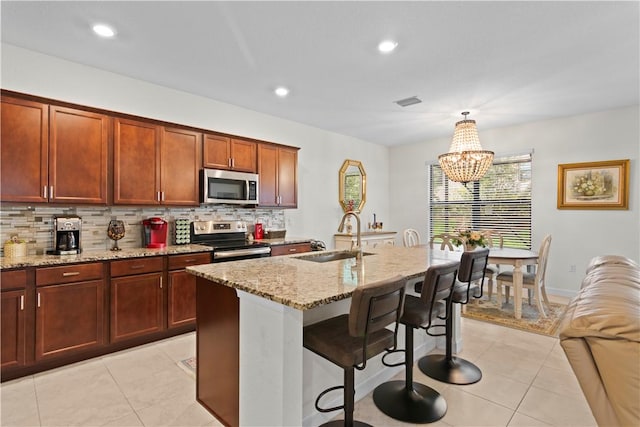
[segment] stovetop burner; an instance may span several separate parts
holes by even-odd
[[[191,223],[191,242],[208,246],[214,248],[214,260],[242,259],[260,256],[269,256],[271,251],[269,244],[257,241],[247,241],[246,236],[247,229],[245,223],[241,221],[229,221],[225,222],[213,221],[195,221]]]

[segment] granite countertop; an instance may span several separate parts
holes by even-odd
[[[103,261],[132,258],[204,252],[211,252],[213,249],[207,246],[192,244],[186,245],[171,245],[161,249],[139,248],[124,248],[119,251],[112,251],[108,250],[100,251],[85,251],[80,254],[66,255],[32,255],[11,258],[5,257],[0,257],[0,269],[19,268],[36,266],[49,266],[96,261]]]
[[[310,238],[290,237],[285,237],[283,238],[265,239],[255,240],[259,242],[267,243],[272,246],[291,244],[304,243],[312,242]]]
[[[22,257],[0,257],[0,270],[5,269],[59,265],[97,261],[105,261],[122,259],[155,256],[170,255],[213,251],[212,247],[196,244],[189,244],[185,245],[170,245],[162,249],[136,248],[124,248],[120,251],[112,251],[108,250],[98,251],[86,251],[80,254],[68,255],[29,255]],[[263,242],[268,243],[273,246],[278,245],[311,242],[309,238],[288,238],[260,240]]]
[[[361,262],[357,263],[354,258],[320,263],[304,260],[305,258],[343,251],[326,251],[267,258],[262,258],[187,267],[189,273],[223,285],[245,291],[299,310],[306,310],[350,297],[356,286],[360,286],[392,277],[399,274],[409,279],[423,275],[430,264],[449,261],[435,258],[428,247],[413,248],[386,246],[364,252],[370,254],[363,257]]]

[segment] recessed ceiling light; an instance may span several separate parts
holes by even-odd
[[[95,33],[102,37],[109,38],[114,37],[115,35],[115,30],[111,27],[107,25],[103,24],[95,24],[92,28]]]
[[[383,40],[378,46],[378,50],[382,53],[389,53],[391,52],[397,47],[398,43],[392,40]]]
[[[275,89],[274,92],[276,95],[282,98],[286,97],[289,93],[289,89],[285,87],[280,86]]]

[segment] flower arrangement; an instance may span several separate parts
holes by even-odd
[[[467,248],[472,247],[480,246],[481,247],[486,247],[488,243],[485,235],[481,232],[468,229],[458,230],[457,235],[452,238],[452,242],[455,246],[459,246],[463,245],[467,247]]]
[[[591,197],[592,196],[598,196],[604,194],[607,190],[605,183],[605,175],[599,172],[590,172],[574,177],[572,184],[573,195],[578,197],[583,196]]]

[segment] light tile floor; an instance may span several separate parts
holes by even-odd
[[[4,383],[0,387],[0,425],[5,426],[216,426],[222,425],[195,401],[195,380],[176,363],[195,354],[195,335],[192,333]],[[463,386],[448,385],[431,379],[415,368],[414,380],[434,388],[444,395],[449,409],[444,418],[432,425],[445,426],[597,426],[557,339],[463,318],[464,350],[459,355],[481,367],[484,376],[478,384]],[[377,426],[407,426],[386,416],[374,407],[370,393],[356,404],[355,418]]]

